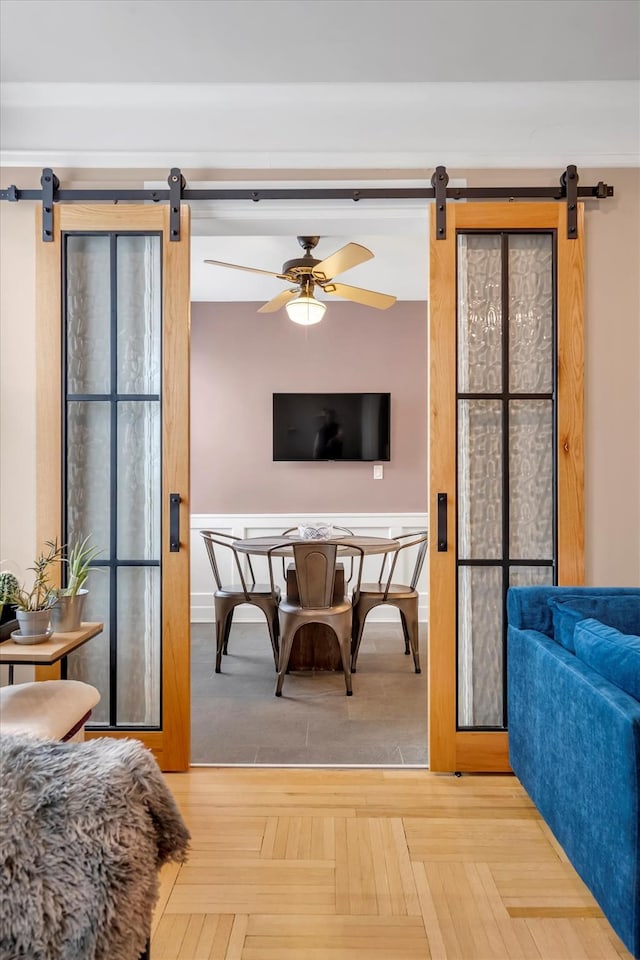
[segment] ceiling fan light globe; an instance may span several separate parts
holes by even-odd
[[[312,296],[300,296],[290,301],[285,308],[290,320],[298,324],[307,326],[315,324],[319,322],[323,319],[326,309],[326,305]]]

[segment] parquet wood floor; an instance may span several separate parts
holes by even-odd
[[[630,957],[516,779],[511,776],[444,776],[416,770],[194,768],[187,774],[166,775],[193,838],[188,864],[164,868],[150,954],[154,960],[491,960],[618,960]]]

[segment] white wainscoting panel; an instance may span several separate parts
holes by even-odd
[[[191,515],[191,622],[214,622],[213,594],[214,581],[204,544],[198,532],[206,528],[242,538],[279,535],[284,530],[302,523],[328,522],[346,527],[361,535],[391,537],[427,529],[427,514],[411,513],[391,514],[347,514],[333,515],[329,518],[278,514],[229,515],[195,514]],[[231,551],[217,548],[223,581],[229,583],[239,583]],[[409,582],[414,551],[407,550],[400,553],[393,579],[403,582]],[[419,618],[421,622],[427,622],[427,567],[426,562],[418,584],[419,598]],[[234,620],[241,622],[257,622],[263,619],[261,612],[253,605],[243,605],[234,612]],[[382,557],[373,555],[364,559],[363,581],[377,581]],[[385,606],[374,609],[368,617],[373,621],[399,620],[399,613],[395,607]],[[267,558],[253,557],[252,562],[256,581],[268,582]],[[273,565],[277,581],[284,588],[282,565],[279,561]]]

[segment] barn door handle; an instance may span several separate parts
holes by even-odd
[[[447,493],[437,493],[437,548],[438,552],[447,552],[448,548],[447,537]]]
[[[180,548],[180,508],[181,498],[178,493],[170,493],[170,529],[169,533],[170,539],[170,552],[179,552]]]

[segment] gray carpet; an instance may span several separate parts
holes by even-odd
[[[423,673],[414,674],[412,658],[405,656],[400,621],[386,624],[372,623],[366,626],[353,681],[353,697],[346,697],[343,673],[316,671],[290,673],[285,679],[282,699],[274,696],[276,677],[266,624],[233,624],[229,644],[229,654],[223,658],[221,674],[214,674],[215,645],[213,624],[192,624],[192,763],[226,764],[427,766],[427,680],[426,625],[420,627],[420,654]]]

